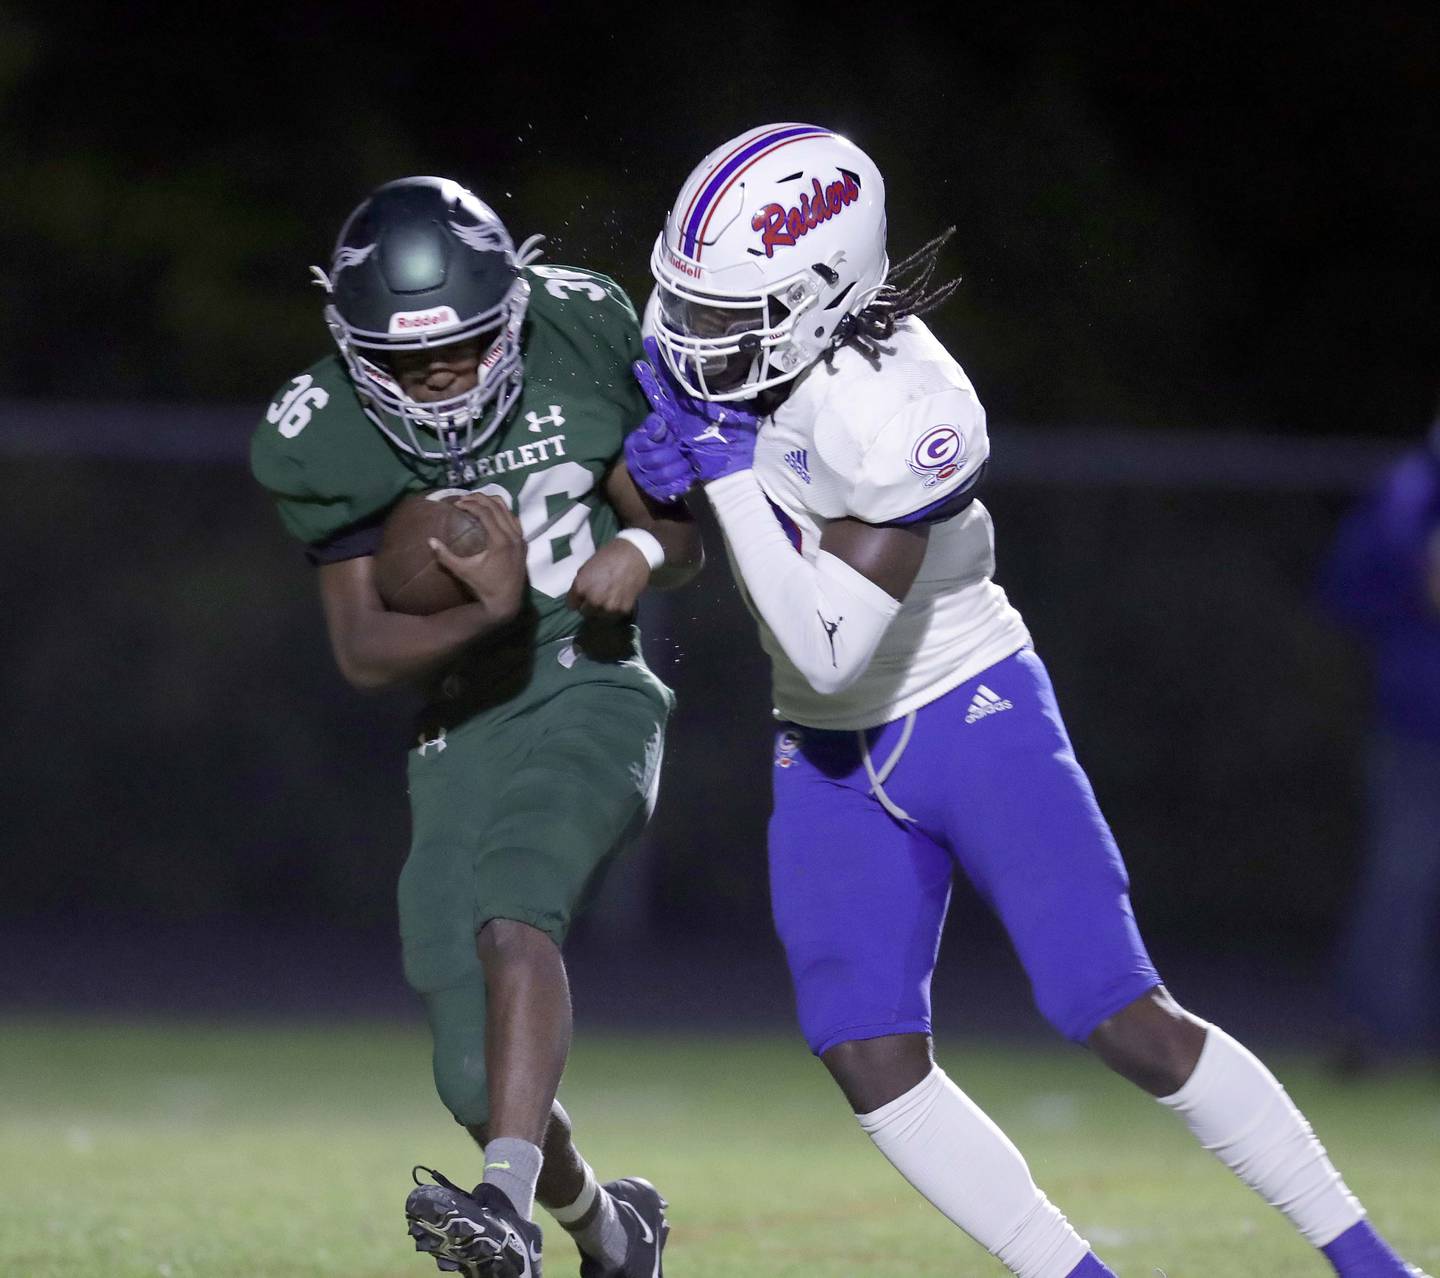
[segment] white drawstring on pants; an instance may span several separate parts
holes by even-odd
[[[898,821],[914,824],[914,819],[889,797],[883,787],[883,783],[892,773],[902,757],[913,733],[917,711],[911,711],[905,718],[900,738],[883,765],[877,772],[872,761],[866,737],[866,730],[857,731],[865,771],[871,784],[870,789],[885,810]]]

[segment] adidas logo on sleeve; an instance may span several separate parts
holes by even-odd
[[[973,697],[965,719],[965,724],[972,724],[987,716],[1013,709],[1015,704],[1007,698],[1002,698],[987,686],[981,684]]]

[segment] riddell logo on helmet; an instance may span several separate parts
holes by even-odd
[[[440,306],[428,310],[412,312],[397,312],[391,315],[388,331],[392,334],[428,330],[459,324],[459,316],[450,306]]]
[[[850,171],[841,169],[841,179],[822,187],[819,178],[812,178],[813,190],[801,195],[798,206],[787,209],[779,204],[771,203],[760,209],[752,218],[752,229],[761,232],[761,240],[767,257],[772,257],[775,246],[792,246],[810,230],[838,215],[849,205],[859,199],[860,191],[858,176]]]
[[[699,265],[688,261],[678,255],[667,247],[666,253],[669,263],[673,269],[693,279],[697,279],[702,276],[703,270]]]

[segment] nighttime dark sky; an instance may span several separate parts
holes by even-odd
[[[692,165],[721,140],[761,122],[799,118],[843,129],[873,155],[886,175],[895,255],[956,224],[943,268],[964,283],[933,323],[974,379],[995,423],[1208,427],[1412,439],[1432,414],[1439,388],[1440,26],[1433,4],[1251,5],[998,6],[972,12],[712,4],[662,24],[458,3],[264,7],[0,1],[0,398],[218,402],[257,418],[274,390],[329,348],[308,264],[325,260],[347,212],[377,183],[417,171],[457,176],[495,205],[516,235],[550,234],[550,259],[610,271],[643,300],[649,250],[671,197]],[[8,910],[82,899],[139,908],[315,909],[388,923],[404,817],[390,771],[388,708],[349,695],[332,669],[308,573],[242,466],[161,466],[68,457],[11,458],[3,469],[9,593],[23,604],[8,639],[8,775],[30,800],[12,821]],[[1322,926],[1341,898],[1356,806],[1345,769],[1364,718],[1365,685],[1310,615],[1305,592],[1338,509],[1329,495],[999,487],[1001,575],[1052,660],[1074,726],[1157,920],[1271,940],[1276,900],[1297,929]],[[764,671],[717,565],[688,598],[669,655],[687,718],[672,757],[682,779],[723,754],[743,795],[766,783]],[[677,920],[729,927],[736,901],[762,926],[761,805],[715,816],[705,790],[676,786],[660,811],[678,855],[665,880]],[[46,748],[63,705],[85,705],[82,739],[60,769]],[[1215,688],[1247,688],[1264,703],[1255,731],[1237,732],[1233,700]],[[144,440],[144,411],[89,418]],[[50,852],[92,849],[84,875]]]
[[[1440,24],[1432,4],[1002,6],[955,8],[711,5],[660,23],[569,6],[302,4],[280,20],[268,7],[60,4],[0,5],[0,172],[9,193],[0,239],[12,264],[12,287],[0,313],[0,374],[12,393],[73,398],[260,399],[325,345],[305,266],[325,256],[341,219],[374,183],[411,171],[453,174],[491,201],[519,235],[548,232],[551,258],[607,270],[643,298],[647,252],[674,188],[706,150],[740,129],[772,119],[809,119],[842,129],[873,154],[888,177],[893,251],[958,225],[946,265],[966,282],[936,326],[975,378],[993,413],[1010,420],[1247,426],[1294,432],[1412,434],[1430,415],[1438,389]]]

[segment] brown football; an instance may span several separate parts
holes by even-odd
[[[483,524],[454,504],[460,494],[412,493],[401,499],[386,518],[374,564],[375,582],[383,602],[393,611],[416,615],[426,615],[474,601],[468,590],[438,562],[428,540],[434,537],[460,556],[472,556],[485,548],[486,536]]]

